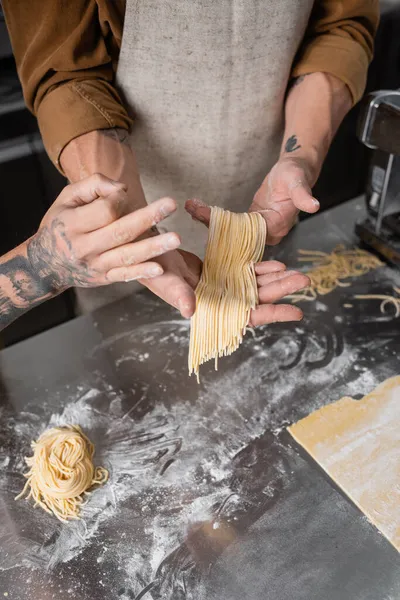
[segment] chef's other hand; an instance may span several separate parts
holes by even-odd
[[[44,217],[38,231],[30,244],[31,260],[35,263],[40,275],[46,278],[53,291],[61,291],[69,287],[95,287],[117,282],[136,280],[145,280],[160,276],[163,272],[162,266],[153,259],[180,246],[180,237],[173,232],[139,239],[144,234],[177,209],[175,201],[169,198],[159,200],[144,208],[130,212],[125,186],[102,175],[97,174],[70,185],[66,186]]]
[[[256,309],[251,311],[249,325],[255,326],[269,324],[275,322],[298,321],[303,318],[303,313],[299,308],[290,304],[274,304],[281,300],[286,296],[299,291],[310,285],[310,281],[308,277],[302,273],[294,271],[287,271],[286,267],[283,263],[271,260],[261,262],[255,265],[255,269],[257,281],[259,298],[259,304]],[[198,200],[188,200],[185,205],[186,209],[193,218],[203,223],[207,226],[209,225],[211,209],[206,204]]]
[[[306,159],[298,157],[284,157],[279,159],[269,173],[256,193],[249,210],[260,212],[268,223],[267,245],[277,245],[291,229],[297,220],[299,211],[314,213],[319,209],[319,202],[312,196],[311,189],[316,180],[316,172]]]
[[[176,250],[167,253],[159,257],[157,261],[164,271],[161,276],[145,280],[141,280],[141,283],[166,302],[178,309],[184,318],[190,318],[194,313],[196,305],[196,300],[194,291],[200,278],[202,263],[200,259],[192,253],[181,250]]]

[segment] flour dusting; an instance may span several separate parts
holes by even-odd
[[[343,333],[346,323],[322,322],[308,315],[301,324],[265,327],[252,331],[236,354],[220,362],[218,374],[210,363],[201,370],[201,386],[187,376],[189,321],[175,319],[146,323],[113,335],[88,351],[84,374],[50,394],[42,390],[22,413],[3,412],[4,438],[0,432],[0,493],[7,500],[0,507],[0,545],[7,550],[0,555],[0,570],[25,569],[30,573],[69,573],[78,563],[88,565],[88,571],[96,573],[100,587],[111,591],[118,580],[118,598],[194,598],[199,564],[206,568],[247,528],[269,509],[290,483],[294,473],[287,457],[292,451],[282,442],[285,426],[342,396],[369,392],[382,378],[383,368],[372,370],[367,366],[385,350],[374,353],[367,343],[351,345]],[[110,472],[109,482],[89,496],[80,520],[64,525],[26,501],[12,501],[23,485],[24,456],[30,453],[30,445],[46,428],[65,424],[79,424],[96,446],[95,464],[105,466]],[[72,592],[83,597],[84,577],[71,585]]]

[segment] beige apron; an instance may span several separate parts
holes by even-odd
[[[180,204],[179,212],[167,220],[162,228],[177,231],[183,238],[183,247],[203,257],[207,233],[205,227],[193,222],[182,207],[186,199],[196,197],[209,203],[239,211],[247,210],[257,189],[277,158],[282,137],[284,98],[294,56],[303,38],[314,0],[127,0],[122,44],[117,75],[117,84],[135,119],[131,143],[137,155],[142,182],[148,203],[167,195],[175,198]],[[94,290],[77,290],[78,306],[83,313],[142,288],[135,282],[127,284],[117,284]]]
[[[282,137],[284,96],[294,56],[303,38],[313,4],[313,0],[127,0],[122,46],[117,74],[117,85],[135,117],[131,143],[137,154],[141,178],[148,203],[167,195],[175,198],[180,204],[180,211],[166,222],[167,229],[181,233],[184,248],[203,256],[206,238],[206,228],[193,222],[183,209],[184,200],[194,197],[236,211],[247,210],[257,189],[277,158]]]

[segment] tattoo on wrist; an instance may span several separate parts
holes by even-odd
[[[109,129],[105,129],[101,130],[103,135],[121,143],[129,146],[129,132],[126,130],[122,128],[111,128]]]
[[[76,257],[63,220],[55,217],[50,224],[41,228],[28,244],[28,257],[34,272],[38,274],[45,283],[49,293],[56,294],[70,287],[89,287],[93,282],[97,274],[95,270],[89,267],[85,261]]]
[[[40,277],[33,272],[29,259],[22,255],[18,255],[13,257],[5,262],[0,264],[0,330],[2,329],[27,310],[38,304],[48,296],[47,290]]]
[[[57,295],[66,289],[73,286],[87,287],[91,285],[96,275],[95,271],[89,268],[85,262],[74,257],[72,245],[61,219],[54,219],[50,224],[42,227],[35,236],[28,240],[26,248],[26,255],[19,253],[0,263],[0,331],[22,314],[45,300]]]
[[[303,82],[305,78],[310,74],[309,73],[293,78],[289,83],[288,89],[289,91],[293,88],[296,87]]]
[[[298,142],[296,135],[291,135],[287,140],[285,144],[284,150],[286,153],[290,153],[295,151],[302,147],[301,146]]]

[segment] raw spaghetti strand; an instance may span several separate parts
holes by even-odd
[[[299,261],[308,262],[312,262],[312,268],[306,272],[311,281],[311,285],[300,292],[286,297],[296,303],[302,301],[312,301],[316,299],[318,295],[325,295],[331,292],[338,287],[347,287],[351,284],[342,280],[363,275],[373,269],[383,266],[384,263],[372,254],[364,250],[358,248],[352,249],[346,249],[344,246],[340,245],[329,254],[324,252],[305,250],[299,250]]]
[[[42,434],[36,442],[32,442],[33,456],[24,458],[30,469],[26,475],[27,481],[21,493],[17,496],[16,500],[25,495],[30,488],[26,499],[33,498],[36,505],[40,506],[46,511],[53,514],[60,520],[65,522],[69,519],[79,519],[80,510],[84,502],[83,495],[89,493],[88,489],[95,485],[105,484],[108,478],[108,471],[102,467],[93,467],[94,446],[77,425],[68,425],[50,429]]]
[[[363,300],[381,300],[380,306],[380,310],[383,315],[385,313],[388,305],[392,305],[395,310],[395,318],[399,317],[400,313],[400,296],[392,296],[383,294],[366,294],[364,295],[355,295],[353,298]],[[399,295],[400,293],[400,288],[394,287],[394,291]]]
[[[199,382],[199,366],[209,360],[214,359],[216,370],[218,366],[218,358],[229,355],[237,349],[242,342],[250,316],[250,312],[258,303],[258,292],[254,264],[261,260],[264,252],[266,236],[266,222],[259,213],[245,213],[239,214],[224,210],[218,207],[212,207],[208,240],[201,279],[196,289],[196,311],[191,320],[191,329],[188,365],[190,374],[195,373]]]

